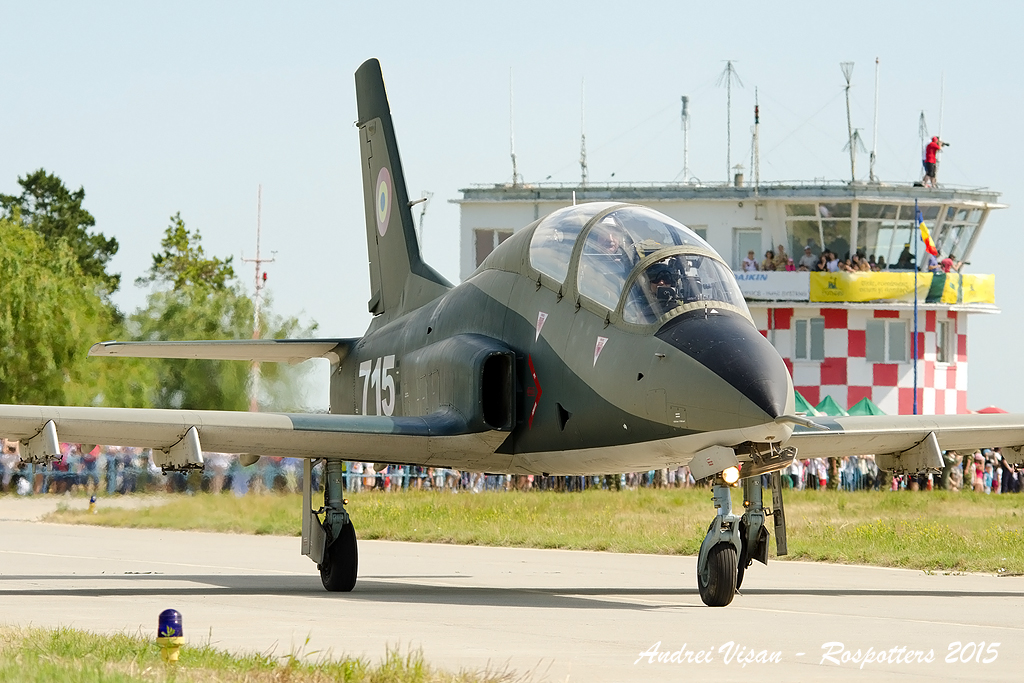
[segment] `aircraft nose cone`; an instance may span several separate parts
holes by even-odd
[[[726,381],[773,419],[785,413],[789,388],[788,371],[779,354],[767,339],[746,319],[738,314],[726,311],[707,314],[702,310],[687,313],[670,320],[655,336],[687,354]]]

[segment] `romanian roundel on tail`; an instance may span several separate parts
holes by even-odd
[[[371,292],[368,308],[375,317],[373,325],[384,324],[441,296],[453,286],[447,280],[422,261],[412,215],[380,65],[375,58],[361,64],[355,75],[366,226]]]

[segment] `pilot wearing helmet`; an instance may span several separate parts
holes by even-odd
[[[652,312],[658,317],[680,305],[678,285],[679,281],[678,275],[670,266],[663,262],[659,262],[650,267],[646,273],[648,281]]]

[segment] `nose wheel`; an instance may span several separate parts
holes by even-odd
[[[709,551],[704,571],[698,571],[698,588],[701,599],[708,606],[714,607],[725,606],[731,603],[737,587],[737,580],[738,562],[736,549],[730,543],[719,543]]]
[[[712,488],[713,500],[717,513],[702,544],[698,558],[697,571],[698,590],[703,603],[711,607],[722,607],[731,603],[737,588],[738,558],[742,549],[742,543],[740,531],[740,517],[732,513],[730,487],[719,479]]]
[[[761,478],[759,474],[743,479],[744,514],[740,517],[732,513],[730,488],[719,479],[713,487],[713,499],[717,513],[702,544],[698,558],[697,573],[698,590],[703,603],[714,608],[729,605],[742,583],[746,569],[756,560],[767,565],[769,533],[766,527],[766,517],[770,515],[774,518],[778,556],[787,554],[785,522],[782,498],[781,476],[777,470],[770,473],[774,510],[768,511],[763,507]]]

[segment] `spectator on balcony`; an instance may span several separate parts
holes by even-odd
[[[960,270],[962,263],[955,263],[951,253],[939,261],[941,269],[944,273],[948,273]]]
[[[910,243],[905,243],[903,251],[899,255],[895,268],[899,270],[911,270],[915,268],[915,256],[910,252]]]
[[[779,244],[775,252],[775,256],[774,260],[775,266],[774,270],[779,271],[785,271],[790,260],[783,245]]]
[[[775,253],[770,249],[766,251],[764,260],[761,262],[760,270],[765,271],[775,271]]]
[[[819,260],[814,256],[811,245],[804,246],[804,252],[798,263],[800,270],[815,270],[815,267]]]
[[[826,251],[827,257],[826,270],[829,272],[839,272],[840,268],[840,263],[838,258],[836,254],[829,250]]]
[[[886,263],[883,255],[879,255],[877,262],[877,270],[884,271],[888,269],[888,265]]]
[[[743,272],[753,272],[759,270],[758,264],[756,260],[755,253],[753,250],[749,250],[746,258],[743,260],[742,267]]]

